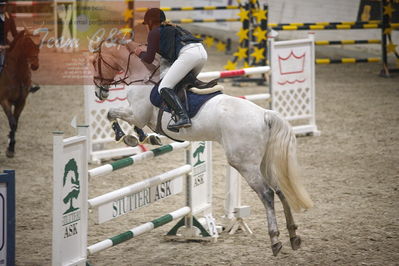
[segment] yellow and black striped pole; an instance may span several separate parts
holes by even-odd
[[[364,58],[360,59],[356,58],[342,58],[338,59],[324,58],[317,58],[316,60],[316,64],[338,64],[357,63],[376,63],[381,62],[381,59],[377,57],[376,58],[372,57],[374,58]]]
[[[240,20],[239,18],[221,19],[215,19],[211,18],[213,19],[185,19],[171,20],[171,22],[176,24],[189,23],[204,23],[227,22],[239,22]]]
[[[204,10],[202,11],[211,10],[233,10],[241,8],[238,6],[228,5],[226,6],[209,6],[195,7],[191,6],[185,7],[161,7],[160,9],[163,11],[199,11]],[[149,9],[147,8],[138,8],[134,10],[137,12],[145,12]]]
[[[376,39],[373,39],[369,40],[325,40],[315,41],[315,45],[320,45],[318,46],[325,45],[343,45],[362,44],[381,44],[381,40]]]
[[[346,25],[357,25],[374,24],[378,24],[382,22],[379,20],[373,20],[371,21],[364,22],[352,21],[330,22],[321,22],[301,23],[281,23],[277,24],[275,23],[271,23],[267,26],[274,28],[274,27],[293,26],[293,27],[298,26],[327,26]]]
[[[377,23],[373,24],[369,23],[365,24],[344,24],[322,25],[305,25],[301,26],[291,25],[274,26],[270,27],[274,30],[279,31],[284,31],[305,30],[341,30],[362,29],[376,29],[381,28],[381,24]]]

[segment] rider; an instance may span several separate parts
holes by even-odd
[[[13,41],[18,34],[15,21],[11,14],[7,12],[7,0],[0,0],[0,74],[4,67],[6,56],[6,51],[9,47],[12,41],[10,41],[9,37],[10,33]],[[29,91],[33,93],[41,88],[36,84],[31,87]]]
[[[0,73],[3,68],[4,68],[5,58],[6,49],[9,48],[10,41],[8,37],[9,33],[11,34],[13,39],[17,36],[17,31],[16,27],[15,22],[12,16],[6,11],[7,7],[7,0],[0,0]]]
[[[179,128],[191,127],[191,121],[180,100],[173,89],[190,71],[197,77],[207,60],[207,53],[202,44],[201,39],[195,38],[192,34],[178,26],[166,21],[166,17],[163,11],[158,8],[151,8],[145,14],[143,24],[148,25],[150,31],[148,35],[148,45],[146,53],[139,47],[135,49],[135,54],[141,58],[145,62],[151,64],[154,60],[156,52],[158,53],[172,65],[160,83],[158,90],[162,98],[170,109],[177,115],[178,119],[174,124],[169,124],[168,129],[176,132]]]

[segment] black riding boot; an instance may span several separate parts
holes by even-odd
[[[190,127],[191,125],[191,121],[189,117],[180,100],[173,90],[168,88],[162,88],[160,92],[160,94],[162,98],[165,102],[169,108],[173,110],[177,117],[177,121],[173,124],[169,124],[167,128],[172,131],[177,132],[179,128],[185,127],[183,128]]]

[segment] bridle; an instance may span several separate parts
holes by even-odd
[[[102,74],[102,64],[103,64],[112,69],[119,72],[119,69],[115,68],[104,59],[102,55],[102,50],[101,50],[104,39],[100,44],[98,50],[94,53],[98,53],[97,64],[97,68],[99,76],[95,76],[93,79],[94,84],[100,89],[100,93],[109,92],[109,86],[120,84],[131,85],[135,83],[144,82],[149,81],[155,85],[158,83],[152,80],[152,79],[156,72],[160,66],[157,66],[148,79],[144,79],[134,80],[129,82],[125,81],[129,78],[129,72],[131,56],[134,55],[134,52],[130,52],[129,55],[126,69],[123,77],[116,80],[113,77],[112,79],[104,78]]]

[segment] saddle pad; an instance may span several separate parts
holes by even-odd
[[[201,95],[193,93],[189,91],[187,91],[188,104],[189,110],[187,110],[189,117],[192,118],[197,114],[199,110],[202,106],[205,103],[210,99],[217,95],[222,94],[220,91],[209,94]],[[151,103],[155,106],[159,108],[160,108],[162,101],[161,97],[158,91],[158,85],[155,85],[151,92],[150,99]],[[170,113],[169,107],[165,109],[165,111]],[[184,101],[182,106],[186,107],[186,103]]]

